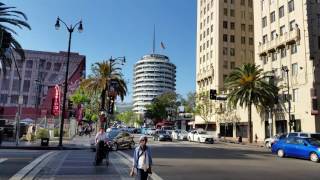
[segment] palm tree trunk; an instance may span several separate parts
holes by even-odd
[[[253,142],[253,138],[252,123],[252,105],[253,104],[249,103],[248,110],[248,131],[249,131],[248,133],[249,143],[252,143]]]
[[[105,110],[105,106],[106,94],[106,89],[104,89],[101,93],[101,110]]]

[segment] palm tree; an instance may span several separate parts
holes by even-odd
[[[17,7],[6,6],[4,3],[0,2],[0,44],[1,42],[0,51],[0,57],[1,65],[0,69],[1,71],[1,68],[4,73],[6,72],[6,68],[7,66],[11,67],[11,63],[12,63],[11,57],[13,57],[13,51],[17,52],[18,54],[21,58],[23,60],[25,59],[25,55],[23,50],[21,46],[17,40],[11,35],[14,34],[18,34],[13,29],[8,26],[13,26],[17,27],[21,29],[26,28],[30,30],[32,30],[31,29],[30,25],[26,22],[27,18],[27,17],[23,12],[15,10],[16,8]],[[7,52],[11,53],[9,54],[11,55],[7,55]]]
[[[248,120],[249,128],[248,126],[249,134],[248,132],[249,138],[249,142],[252,143],[253,134],[252,127],[252,104],[257,108],[269,105],[268,103],[275,100],[278,92],[278,88],[274,85],[266,80],[269,78],[262,72],[263,70],[257,66],[253,64],[248,63],[241,66],[235,69],[228,77],[225,82],[226,88],[230,91],[227,97],[228,105],[234,108],[238,105],[242,107],[248,107]]]
[[[114,87],[114,92],[115,90],[116,95],[120,96],[121,100],[123,100],[126,95],[127,91],[127,87],[125,82],[123,79],[122,75],[119,71],[120,69],[112,66],[112,62],[111,65],[108,61],[104,61],[102,62],[93,64],[92,69],[92,75],[91,75],[81,83],[81,86],[86,89],[86,91],[94,93],[100,93],[101,101],[101,109],[105,109],[105,104],[107,96],[107,94],[111,85],[111,82],[116,82],[117,86]]]

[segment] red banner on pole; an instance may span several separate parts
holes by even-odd
[[[57,85],[55,85],[54,98],[53,96],[52,105],[52,115],[56,116],[59,115],[60,109],[60,87]]]

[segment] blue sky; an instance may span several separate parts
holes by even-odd
[[[191,91],[195,91],[195,60],[196,28],[196,0],[2,0],[5,4],[16,7],[27,14],[28,18],[28,22],[32,27],[32,31],[24,30],[18,30],[19,35],[17,38],[25,49],[48,51],[66,51],[68,35],[66,29],[62,28],[57,32],[54,27],[55,21],[58,16],[69,24],[73,24],[82,18],[84,30],[80,35],[78,32],[73,33],[73,37],[71,50],[87,56],[87,74],[90,74],[90,64],[112,57],[126,56],[127,62],[123,68],[125,79],[128,81],[129,93],[124,102],[130,102],[132,99],[132,88],[133,66],[136,61],[144,55],[152,52],[153,25],[156,24],[156,52],[162,54],[168,55],[173,63],[177,66],[177,93],[184,95]],[[161,51],[160,45],[162,40],[167,48]]]

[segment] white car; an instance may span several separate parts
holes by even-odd
[[[154,128],[149,128],[146,133],[148,134],[146,135],[154,135],[156,133],[156,129]]]
[[[207,132],[202,129],[198,129],[196,130],[192,130],[192,131],[188,133],[188,140],[190,141],[194,141],[202,143],[209,143],[213,144],[214,142],[214,137],[213,135],[209,135]]]
[[[179,140],[187,140],[188,138],[188,132],[184,130],[176,130],[172,131],[172,135],[171,133],[172,139]]]

